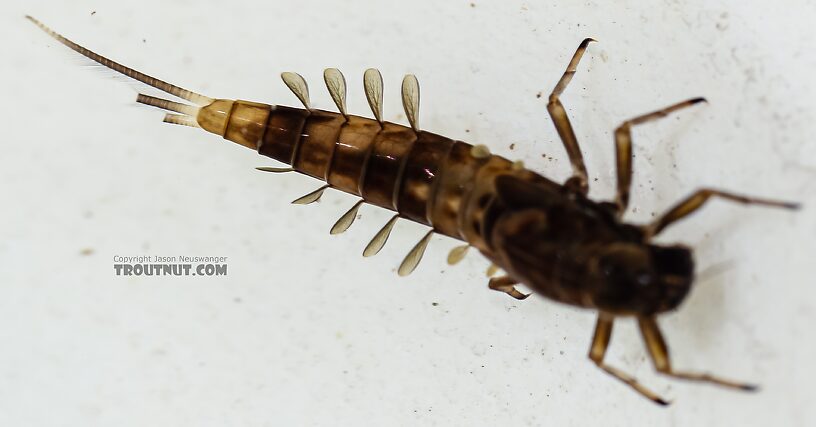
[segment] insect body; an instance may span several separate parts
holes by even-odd
[[[490,280],[489,287],[521,300],[528,297],[513,286],[522,282],[535,292],[564,303],[597,310],[599,315],[589,357],[601,368],[658,404],[668,403],[620,370],[603,363],[615,317],[636,316],[648,351],[658,372],[678,378],[703,381],[750,391],[755,387],[702,374],[678,372],[671,367],[667,348],[656,322],[656,315],[676,308],[688,293],[693,282],[694,266],[690,249],[681,245],[661,246],[650,242],[664,228],[696,211],[712,196],[746,204],[796,208],[796,204],[747,197],[711,189],[698,190],[647,226],[623,223],[622,216],[628,206],[632,169],[631,127],[703,101],[698,97],[624,122],[615,132],[618,195],[613,203],[588,200],[588,178],[581,151],[559,96],[567,86],[591,40],[583,40],[549,98],[548,109],[569,156],[574,175],[562,185],[480,147],[421,130],[418,124],[419,86],[415,77],[408,75],[402,85],[403,103],[410,127],[382,120],[382,77],[371,68],[364,75],[364,89],[375,119],[349,115],[345,107],[346,81],[337,69],[327,69],[323,77],[339,113],[311,109],[307,84],[297,73],[282,73],[283,80],[301,101],[304,109],[245,101],[210,98],[140,73],[79,46],[30,17],[31,21],[63,44],[98,63],[191,103],[185,104],[140,94],[136,101],[171,111],[163,121],[201,128],[291,166],[284,168],[258,168],[270,172],[296,171],[324,181],[325,185],[293,202],[304,205],[317,201],[328,187],[362,197],[332,228],[332,234],[342,233],[352,224],[362,203],[373,204],[397,212],[364,249],[364,256],[374,255],[383,247],[398,217],[408,219],[432,227],[411,251],[398,269],[400,275],[409,274],[417,265],[434,232],[466,242],[452,251],[448,262],[457,263],[472,246],[507,273]]]

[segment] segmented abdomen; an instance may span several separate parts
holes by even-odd
[[[511,169],[512,163],[499,156],[475,157],[472,145],[425,131],[415,132],[411,127],[354,116],[345,117],[337,113],[280,106],[269,107],[265,126],[251,126],[250,133],[259,133],[240,137],[258,141],[258,153],[291,165],[297,171],[325,181],[333,187],[361,197],[368,203],[398,212],[402,217],[433,227],[436,232],[467,241],[478,248],[485,249],[480,230],[483,211],[493,194],[493,176]],[[247,129],[246,123],[235,123],[237,127]],[[229,138],[231,123],[224,135]]]

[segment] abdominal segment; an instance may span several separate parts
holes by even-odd
[[[474,157],[471,153],[472,145],[435,134],[388,122],[379,123],[375,120],[319,110],[308,110],[274,105],[270,110],[261,135],[257,135],[259,153],[290,165],[297,171],[327,182],[332,187],[361,197],[368,203],[398,212],[401,217],[433,227],[436,232],[463,240],[475,239],[482,242],[478,224],[474,226],[473,215],[478,218],[484,206],[468,203],[473,192],[489,198],[493,191],[492,179],[497,173],[510,170],[511,162],[498,156]]]

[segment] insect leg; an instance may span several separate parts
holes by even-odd
[[[652,223],[646,227],[646,234],[649,236],[654,236],[673,223],[682,219],[698,210],[712,197],[718,197],[744,204],[751,204],[790,209],[798,209],[800,205],[795,203],[763,199],[745,196],[713,189],[702,189],[697,191],[690,196],[673,207]]]
[[[568,182],[575,186],[585,194],[588,192],[588,175],[581,151],[576,137],[566,111],[559,98],[577,70],[577,66],[586,49],[590,42],[594,42],[595,40],[588,38],[583,40],[574,54],[566,70],[550,95],[547,108],[569,157],[573,170],[573,175]]]
[[[615,131],[616,160],[617,168],[617,194],[615,202],[618,208],[618,214],[622,216],[628,207],[632,175],[632,143],[631,126],[641,124],[664,117],[677,110],[688,107],[701,102],[706,102],[705,98],[694,98],[670,106],[660,110],[636,117],[622,123]]]
[[[672,369],[670,363],[670,359],[667,346],[664,340],[654,317],[638,317],[639,326],[648,351],[657,371],[665,375],[677,378],[695,381],[701,381],[746,391],[755,391],[757,386],[718,378],[706,373],[699,373],[677,372]]]
[[[530,296],[530,294],[524,294],[517,290],[514,285],[519,283],[518,281],[508,276],[501,276],[503,277],[493,278],[489,281],[489,288],[498,291],[503,292],[518,300],[523,300]]]
[[[669,402],[665,400],[640,384],[636,379],[616,368],[608,365],[603,361],[610,341],[614,319],[612,315],[601,312],[598,318],[589,354],[589,358],[600,368],[631,387],[640,394],[658,404],[667,406]]]

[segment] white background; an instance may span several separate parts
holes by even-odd
[[[100,1],[5,1],[0,26],[2,147],[0,162],[0,425],[349,425],[372,424],[503,425],[815,425],[814,403],[816,206],[815,41],[816,4],[808,1],[617,1],[613,7],[590,1],[335,1],[175,2],[144,0],[119,6]],[[421,125],[425,129],[488,147],[560,181],[569,175],[568,161],[545,110],[546,98],[582,37],[597,37],[564,97],[591,171],[593,198],[611,198],[614,185],[612,129],[625,119],[696,95],[711,101],[635,131],[636,169],[631,220],[644,222],[699,186],[710,186],[804,202],[806,208],[795,213],[714,202],[664,236],[694,245],[701,279],[682,309],[661,319],[677,366],[761,383],[762,391],[753,395],[656,377],[631,319],[619,321],[608,359],[675,402],[670,408],[657,407],[602,373],[586,357],[595,315],[535,297],[521,303],[486,288],[485,261],[475,254],[453,269],[443,262],[453,240],[435,237],[420,268],[409,278],[396,277],[395,267],[424,229],[401,221],[382,254],[365,260],[359,252],[391,214],[368,205],[347,234],[329,237],[328,228],[355,200],[347,195],[329,191],[318,205],[290,206],[289,201],[319,186],[310,177],[262,174],[252,168],[275,163],[200,130],[161,124],[162,112],[134,104],[136,89],[58,45],[22,18],[29,13],[78,42],[133,67],[208,95],[298,105],[277,77],[281,71],[298,71],[311,81],[314,105],[332,108],[320,78],[324,67],[339,67],[347,74],[350,112],[369,115],[360,83],[364,68],[379,67],[386,80],[386,119],[405,123],[397,93],[402,74],[415,72],[422,85]],[[213,255],[229,257],[227,278],[114,277],[113,255]]]

